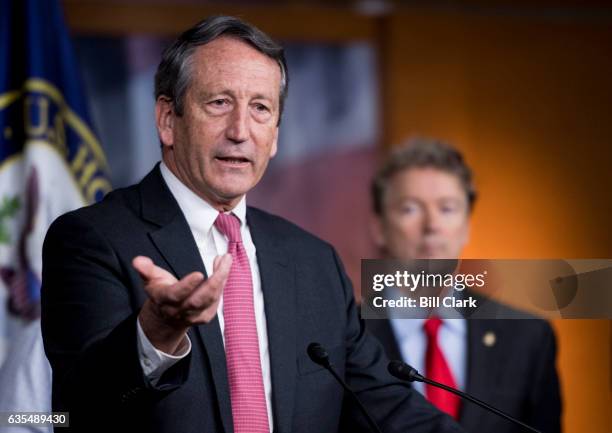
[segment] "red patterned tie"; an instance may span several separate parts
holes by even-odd
[[[425,321],[424,326],[428,341],[426,355],[426,377],[451,387],[456,388],[456,384],[450,369],[438,344],[438,332],[442,322],[440,318],[430,318]],[[457,420],[459,419],[460,397],[446,391],[426,384],[425,389],[427,399],[433,404],[441,410],[447,413]]]
[[[223,292],[223,306],[225,347],[234,429],[234,433],[269,433],[269,425],[260,359],[259,345],[254,310],[252,277],[248,257],[241,238],[239,219],[232,214],[219,213],[214,225],[229,239],[228,251],[232,256],[233,260],[229,276]]]

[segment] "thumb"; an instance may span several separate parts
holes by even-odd
[[[222,256],[217,256],[214,261],[213,268],[213,273],[209,279],[213,285],[218,286],[224,286],[230,272],[233,259],[231,254],[227,253]]]

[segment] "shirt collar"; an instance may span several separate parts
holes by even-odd
[[[421,318],[408,319],[394,318],[390,319],[391,326],[398,341],[403,341],[407,340],[412,336],[422,331],[425,319]]]
[[[389,321],[398,340],[399,341],[403,341],[420,332],[424,332],[423,329],[424,323],[426,319],[422,318],[407,319],[393,318]],[[441,319],[443,328],[444,326],[451,331],[451,333],[457,336],[462,337],[466,335],[466,319],[460,318],[462,319]]]
[[[206,236],[210,231],[219,213],[211,204],[201,198],[179,180],[162,161],[160,165],[160,170],[162,176],[184,215],[190,228],[196,233],[201,236]],[[231,212],[238,217],[242,228],[246,223],[246,196],[243,196]]]

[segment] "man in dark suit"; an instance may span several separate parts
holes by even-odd
[[[522,320],[462,319],[406,319],[396,318],[367,320],[367,328],[381,341],[390,359],[402,359],[430,378],[464,390],[544,432],[559,432],[561,407],[558,378],[555,367],[556,348],[554,334],[548,323],[509,309],[488,300],[488,307],[503,311],[505,318],[511,315],[531,318]],[[414,139],[390,155],[373,181],[372,189],[375,217],[373,228],[374,237],[385,257],[409,261],[415,259],[457,259],[469,238],[469,219],[476,197],[471,171],[457,150],[441,142],[425,139]],[[457,398],[419,383],[414,386],[435,404],[456,418],[467,431],[507,433],[522,431],[519,427],[470,403],[463,403]]]
[[[352,289],[334,248],[283,219],[246,206],[245,195],[259,180],[276,149],[280,117],[287,86],[287,71],[282,48],[257,29],[233,17],[213,17],[186,31],[165,51],[156,75],[156,123],[162,147],[162,161],[137,185],[110,193],[101,203],[66,214],[54,222],[46,237],[43,255],[42,325],[46,353],[53,367],[53,409],[69,412],[73,431],[122,429],[143,432],[303,432],[368,431],[367,423],[331,375],[309,359],[305,349],[313,341],[326,347],[331,361],[386,432],[447,432],[462,431],[452,419],[434,408],[417,393],[388,376],[383,348],[365,332],[356,310]]]

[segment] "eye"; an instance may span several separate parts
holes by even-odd
[[[211,115],[223,115],[227,113],[231,110],[233,105],[233,101],[229,98],[225,97],[216,97],[218,98],[208,100],[205,104],[204,109]]]
[[[261,103],[255,103],[254,106],[255,110],[262,113],[266,113],[270,111],[270,109],[265,105]]]
[[[440,204],[439,211],[443,214],[454,214],[459,212],[463,209],[463,205],[459,202],[451,201],[453,202],[444,203]]]
[[[407,215],[415,214],[419,209],[418,205],[417,205],[413,203],[405,203],[407,204],[403,204],[400,208],[401,213]]]
[[[208,104],[211,105],[215,107],[222,107],[230,103],[229,102],[227,99],[216,99],[214,100],[209,102]]]

